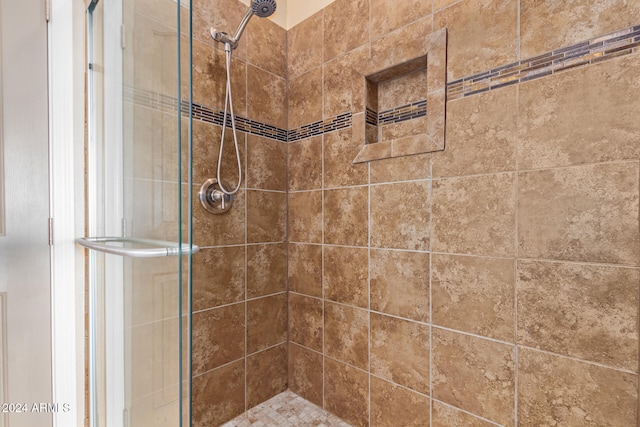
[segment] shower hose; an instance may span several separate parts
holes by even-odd
[[[217,179],[219,188],[224,194],[231,195],[237,193],[241,185],[242,177],[242,169],[236,130],[235,117],[233,110],[231,80],[231,75],[230,71],[231,67],[231,63],[232,49],[230,43],[225,43],[226,71],[226,86],[225,103],[223,119],[222,131],[217,168]],[[225,140],[225,134],[227,126],[227,117],[230,116],[231,125],[238,169],[238,181],[237,185],[233,190],[229,190],[224,187],[221,178],[221,168],[223,152]]]

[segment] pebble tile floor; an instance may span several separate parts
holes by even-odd
[[[314,404],[287,390],[281,393],[224,424],[220,427],[337,427],[351,427],[348,423],[331,414]]]

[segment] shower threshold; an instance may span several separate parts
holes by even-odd
[[[222,425],[221,427],[312,427],[351,427],[350,425],[336,416],[326,411],[318,406],[288,390],[279,394]]]

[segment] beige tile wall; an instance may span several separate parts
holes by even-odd
[[[287,145],[282,142],[238,132],[243,169],[243,183],[230,212],[222,216],[206,213],[197,200],[193,204],[194,243],[202,248],[193,258],[193,426],[216,426],[287,389],[288,315],[287,303],[286,180]],[[249,24],[233,57],[232,82],[234,110],[237,115],[282,128],[287,127],[286,68],[286,31],[271,21],[254,18]],[[223,110],[226,73],[224,51],[209,36],[210,26],[229,32],[234,32],[247,7],[236,0],[193,1],[193,101],[215,110]],[[221,134],[220,126],[193,120],[193,162],[194,196],[205,179],[215,177]],[[236,163],[232,137],[228,130],[225,140],[222,176],[232,186],[237,182]]]
[[[354,127],[286,144],[240,133],[246,178],[231,214],[213,218],[194,205],[194,238],[204,249],[194,259],[194,422],[201,427],[219,424],[287,387],[357,426],[636,425],[638,402],[638,318],[640,278],[639,185],[640,83],[635,76],[640,57],[633,55],[447,103],[446,151],[355,165],[350,163],[362,145],[362,113],[353,116]],[[370,54],[385,55],[391,45],[399,55],[412,49],[417,28],[433,31],[448,27],[448,79],[455,79],[637,23],[640,3],[614,0],[586,15],[592,1],[576,0],[571,8],[521,0],[402,1],[380,0],[338,0],[287,32],[267,20],[252,20],[234,58],[237,114],[276,126],[292,128],[349,111],[364,111],[364,91],[350,67]],[[194,97],[211,108],[220,108],[223,100],[222,55],[207,34],[210,25],[234,29],[245,7],[235,0],[194,1]],[[213,175],[220,128],[194,121],[194,176],[203,180]],[[233,182],[233,158],[227,155],[225,165]],[[566,19],[546,19],[552,8]]]
[[[637,54],[447,103],[446,151],[355,165],[351,161],[365,138],[352,128],[288,144],[289,254],[289,388],[357,426],[542,426],[631,426],[637,424],[640,260],[639,204],[640,83],[635,75],[640,61]],[[594,9],[588,0],[567,3],[515,0],[407,1],[375,0],[338,0],[288,32],[289,127],[293,127],[348,111],[361,112],[363,87],[339,83],[350,80],[350,67],[363,54],[384,55],[390,45],[401,50],[412,43],[412,27],[448,28],[448,79],[455,79],[638,23],[640,3],[615,0]]]

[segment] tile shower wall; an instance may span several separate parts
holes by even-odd
[[[357,164],[351,163],[364,141],[364,84],[352,74],[350,65],[384,45],[410,51],[414,36],[448,27],[448,78],[449,82],[639,24],[640,3],[615,0],[596,5],[586,0],[569,2],[522,0],[338,0],[287,32],[288,129],[353,112],[353,127],[288,143],[288,184],[289,388],[357,426],[543,426],[633,426],[638,422],[638,321],[640,270],[639,194],[640,118],[640,55],[636,53],[447,102],[446,149],[442,152]]]
[[[245,133],[239,133],[246,179],[232,212],[215,218],[194,205],[194,241],[204,249],[194,258],[194,425],[217,425],[288,388],[357,426],[636,425],[638,402],[638,310],[640,238],[638,229],[640,84],[635,75],[640,57],[635,54],[447,102],[446,151],[352,165],[364,139],[364,87],[351,65],[393,46],[407,55],[415,36],[448,27],[448,78],[450,82],[637,24],[640,3],[614,0],[601,7],[585,0],[570,3],[527,0],[338,0],[287,32],[267,20],[252,20],[235,54],[233,84],[236,115],[280,129],[289,129],[289,144]],[[233,30],[247,7],[234,0],[194,1],[194,102],[214,112],[224,108],[224,54],[209,38],[210,26]],[[220,126],[194,119],[194,183],[214,176]],[[306,131],[346,113],[353,126],[325,133]],[[226,152],[223,171],[235,183],[233,155]]]
[[[243,183],[232,208],[227,214],[215,216],[205,211],[197,200],[197,192],[204,181],[215,176],[221,133],[221,126],[195,117],[193,121],[193,166],[194,194],[193,219],[194,243],[202,248],[193,258],[193,426],[216,426],[287,389],[287,354],[286,165],[286,144],[280,141],[242,132],[238,133],[243,169]],[[286,130],[286,31],[268,20],[253,18],[234,54],[232,68],[233,102],[237,116]],[[193,101],[205,111],[218,111],[224,108],[225,82],[225,56],[221,46],[216,44],[208,34],[211,26],[230,32],[234,30],[242,18],[247,6],[235,0],[193,0]],[[229,185],[236,185],[238,177],[231,133],[227,130],[222,175]]]

